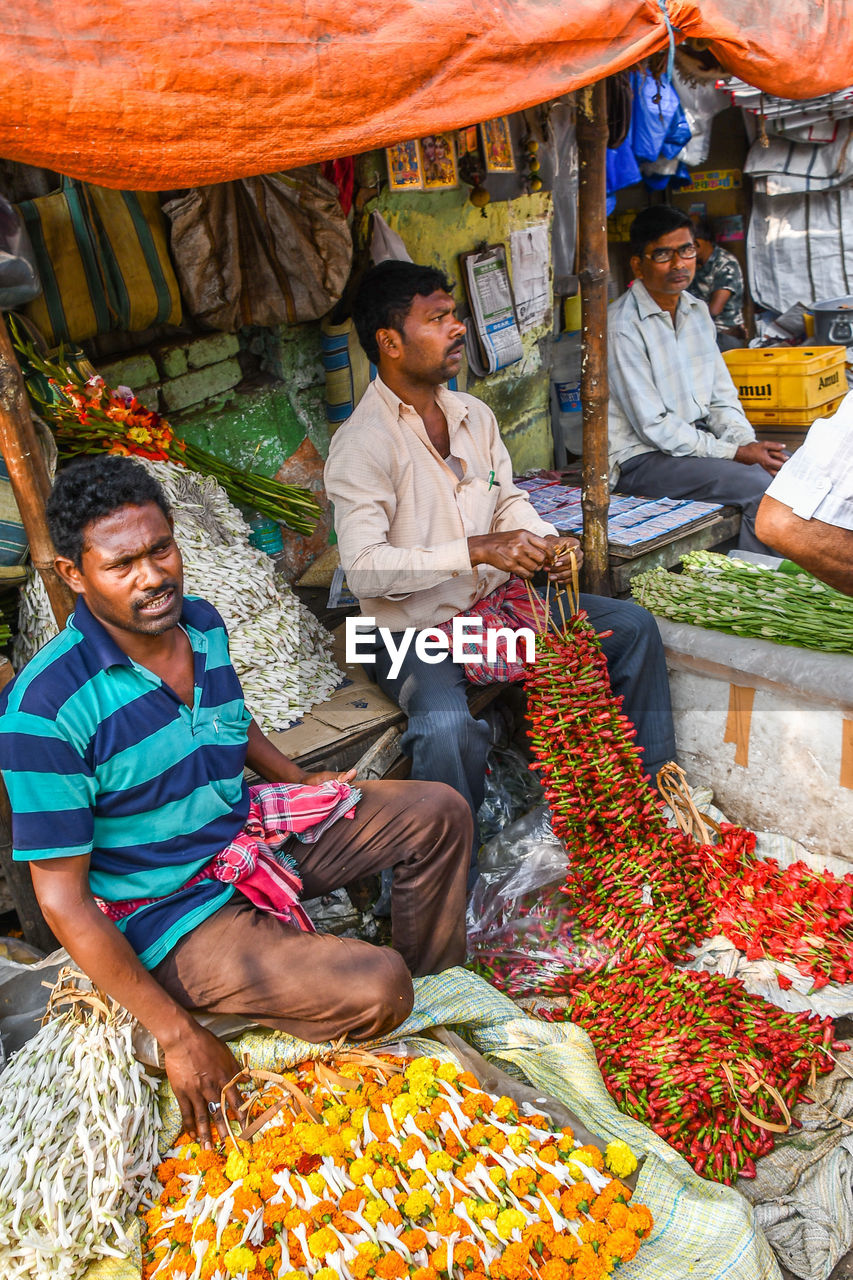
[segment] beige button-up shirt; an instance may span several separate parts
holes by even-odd
[[[362,613],[394,631],[434,626],[465,610],[507,580],[508,574],[487,565],[471,566],[467,537],[523,529],[543,536],[557,531],[536,514],[525,492],[513,485],[511,461],[491,409],[475,397],[438,388],[437,399],[447,421],[452,456],[461,460],[462,480],[432,446],[421,417],[376,378],[351,416],[333,437],[325,470],[325,488],[335,507],[335,527],[347,583],[360,602]]]

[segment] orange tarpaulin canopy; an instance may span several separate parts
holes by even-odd
[[[52,0],[7,0],[0,23],[3,34],[0,155],[114,187],[154,189],[206,184],[340,156],[519,110],[593,82],[667,46],[664,0],[349,0]],[[665,0],[677,38],[702,38],[727,69],[772,94],[807,98],[851,83],[853,7],[847,0]]]

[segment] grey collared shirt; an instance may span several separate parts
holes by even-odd
[[[733,458],[739,446],[755,441],[755,435],[738,400],[736,389],[716,343],[716,328],[705,303],[685,292],[679,298],[674,319],[655,302],[641,281],[637,282],[611,306],[608,319],[609,425],[610,484],[616,484],[620,465],[635,456],[656,450],[673,456]]]

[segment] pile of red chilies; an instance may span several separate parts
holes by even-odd
[[[853,981],[853,873],[839,879],[830,871],[816,872],[800,861],[782,869],[774,859],[754,860],[755,835],[739,830],[737,839],[729,836],[738,829],[723,825],[724,843],[705,850],[707,863],[707,893],[715,905],[715,924],[751,960],[767,958],[790,961],[819,988],[831,981],[841,983]],[[790,979],[780,973],[776,977],[783,989],[791,985]]]
[[[785,1127],[787,1118],[766,1086],[774,1087],[790,1111],[797,1102],[811,1100],[801,1092],[813,1071],[831,1071],[832,1020],[786,1013],[750,993],[737,981],[708,973],[677,970],[672,964],[651,958],[616,967],[599,966],[583,974],[566,973],[558,988],[569,998],[565,1009],[536,1009],[547,1020],[567,1020],[585,1028],[593,1042],[605,1085],[621,1110],[649,1126],[684,1156],[701,1176],[730,1183],[738,1176],[755,1176],[754,1159],[769,1152],[774,1144],[772,1132],[744,1116],[734,1100],[759,1120]],[[724,1063],[733,1077],[727,1080]]]

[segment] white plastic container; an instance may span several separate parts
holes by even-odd
[[[575,456],[582,453],[582,411],[580,390],[582,353],[580,331],[561,333],[554,341],[551,386],[551,410],[554,441],[561,441],[567,451]]]

